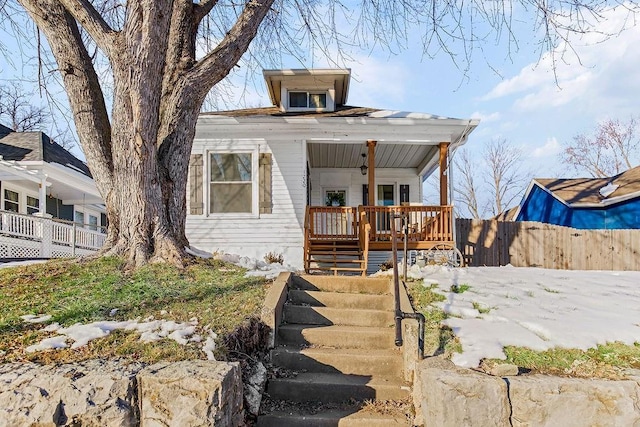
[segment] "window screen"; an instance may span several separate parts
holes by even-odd
[[[251,213],[253,204],[252,201],[253,190],[252,175],[252,157],[251,153],[212,153],[210,156],[210,198],[209,202],[210,206],[210,213]]]
[[[307,93],[305,92],[289,92],[289,107],[296,108],[306,108],[308,107],[307,102]]]
[[[19,212],[19,193],[6,189],[4,191],[4,208],[6,211]]]

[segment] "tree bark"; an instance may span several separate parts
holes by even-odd
[[[73,112],[79,139],[98,188],[105,201],[109,225],[107,240],[100,254],[126,256],[129,267],[138,267],[150,261],[168,262],[181,266],[186,256],[185,247],[189,244],[185,234],[186,208],[186,188],[188,165],[198,114],[206,95],[212,87],[225,77],[247,49],[274,0],[254,0],[247,2],[236,22],[216,47],[198,62],[195,57],[195,39],[199,23],[217,2],[211,1],[195,3],[189,0],[162,1],[142,0],[127,3],[123,28],[117,32],[111,29],[89,2],[82,0],[19,0],[48,40],[62,76]],[[93,64],[80,35],[79,22],[109,60],[113,75],[113,109],[109,120],[102,91]]]

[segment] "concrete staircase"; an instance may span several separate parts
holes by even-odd
[[[275,409],[258,417],[258,426],[371,426],[412,425],[404,413],[387,414],[383,411],[372,410],[373,406],[381,407],[385,405],[375,401],[408,401],[411,385],[404,381],[402,352],[394,344],[393,296],[389,279],[318,276],[293,276],[289,285],[287,301],[284,306],[282,323],[277,329],[276,347],[271,351],[271,362],[282,375],[268,381],[266,394]],[[374,401],[363,409],[365,399]]]

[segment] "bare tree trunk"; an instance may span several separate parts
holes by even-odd
[[[163,261],[181,265],[186,256],[185,246],[189,244],[185,235],[187,169],[198,113],[206,95],[212,87],[225,77],[247,49],[274,0],[253,0],[244,5],[243,11],[215,48],[200,60],[195,59],[195,40],[199,23],[218,2],[211,0],[196,2],[182,0],[171,2],[144,0],[127,3],[124,24],[120,30],[113,30],[91,3],[72,0],[19,0],[48,40],[59,67],[74,115],[78,135],[97,186],[106,204],[109,225],[107,238],[101,254],[126,256],[130,267],[137,267],[151,261]],[[110,62],[113,74],[114,94],[111,118],[107,115],[103,94],[92,61],[80,34],[79,22]]]

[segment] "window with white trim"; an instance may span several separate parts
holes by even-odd
[[[318,93],[302,91],[288,91],[289,101],[289,108],[316,109],[327,109],[327,96],[326,92],[320,92]]]
[[[254,213],[254,174],[253,169],[254,153],[250,152],[211,152],[209,156],[209,213],[215,214],[232,213]]]
[[[4,210],[19,213],[19,193],[8,189],[4,189],[4,207],[3,205]]]
[[[39,199],[35,197],[27,195],[26,198],[27,214],[32,214],[40,212]]]
[[[78,211],[76,210],[74,213],[74,222],[78,224],[79,225],[84,225],[84,222],[85,216],[84,212]]]
[[[89,214],[88,216],[89,220],[88,222],[89,226],[88,229],[96,231],[98,228],[98,217],[94,215]]]

